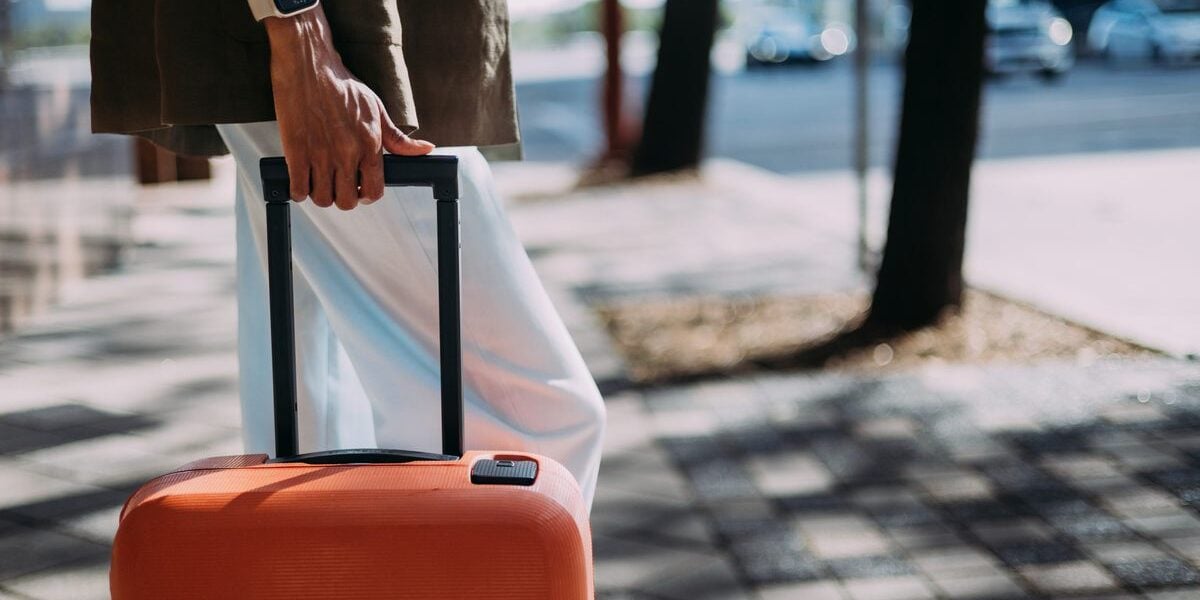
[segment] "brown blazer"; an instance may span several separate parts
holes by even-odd
[[[214,155],[228,153],[212,124],[275,120],[270,80],[268,39],[263,24],[254,21],[246,0],[94,0],[92,8],[92,127],[94,132],[138,134],[185,155]],[[416,137],[444,146],[483,146],[515,144],[519,138],[510,62],[509,27],[506,0],[322,0],[337,48],[346,66],[379,95],[393,120]]]

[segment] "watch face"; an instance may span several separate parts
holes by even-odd
[[[274,0],[276,6],[281,13],[286,14],[291,14],[312,6],[318,2],[318,0]]]

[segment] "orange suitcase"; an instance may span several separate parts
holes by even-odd
[[[593,597],[591,542],[587,516],[577,483],[565,468],[546,457],[514,452],[463,452],[457,161],[454,157],[386,157],[385,173],[387,184],[432,186],[438,209],[439,298],[442,375],[443,454],[373,449],[343,450],[298,454],[295,409],[295,366],[291,286],[290,235],[287,169],[281,158],[263,159],[261,167],[267,206],[276,454],[220,457],[197,461],[147,483],[132,495],[122,511],[112,554],[110,585],[113,600],[230,599],[469,599],[473,600],[588,599]]]

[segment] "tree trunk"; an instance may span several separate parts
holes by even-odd
[[[889,223],[886,241],[867,324],[886,329],[907,330],[935,323],[947,308],[960,306],[964,284],[962,271],[971,169],[976,147],[983,76],[986,0],[913,0],[910,40],[906,51],[904,92]]]
[[[718,0],[666,0],[657,62],[646,107],[641,142],[635,154],[631,170],[633,175],[644,175],[698,167],[702,152],[710,73],[710,58],[718,17]]]
[[[0,0],[0,91],[7,87],[10,64],[13,59],[14,44],[13,39],[13,11],[12,0]]]

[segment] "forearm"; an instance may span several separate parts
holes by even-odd
[[[267,17],[263,22],[268,34],[272,65],[273,83],[277,85],[300,83],[295,81],[280,81],[280,79],[293,79],[289,75],[301,75],[332,68],[338,71],[344,69],[340,57],[332,43],[332,36],[323,8],[319,5],[314,9],[298,15],[287,17]]]

